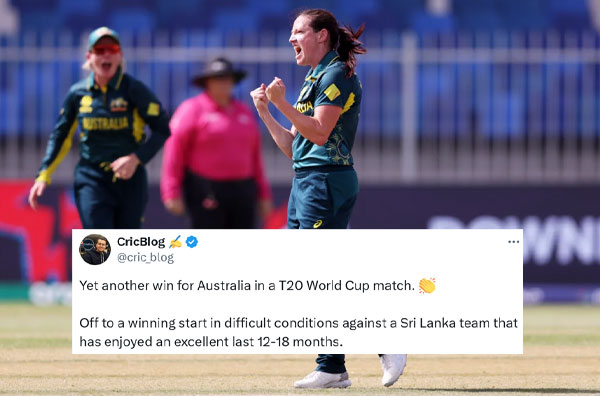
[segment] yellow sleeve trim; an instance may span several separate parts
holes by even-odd
[[[41,171],[39,175],[36,179],[36,181],[43,181],[50,185],[51,181],[51,176],[55,171],[60,163],[64,160],[70,150],[74,133],[76,131],[78,123],[76,119],[73,123],[65,140],[64,140],[62,145],[57,156],[47,168]]]
[[[137,108],[135,108],[133,114],[133,135],[136,142],[139,143],[143,140],[144,136],[144,131],[145,123],[141,116],[140,116]]]
[[[350,93],[350,94],[346,102],[342,111],[342,114],[348,111],[355,102],[355,97],[354,93]]]
[[[325,95],[332,101],[336,98],[341,94],[339,90],[335,84],[331,84],[324,92]]]
[[[35,182],[37,182],[42,181],[48,183],[46,184],[50,184],[51,180],[50,176],[47,170],[42,170],[39,175],[35,180]]]

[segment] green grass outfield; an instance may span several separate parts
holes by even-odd
[[[405,373],[394,387],[388,389],[380,386],[381,370],[377,355],[347,355],[347,365],[353,386],[344,390],[294,390],[292,383],[314,369],[313,357],[305,355],[148,355],[130,356],[108,355],[71,355],[71,307],[54,307],[42,308],[24,304],[0,304],[0,395],[196,395],[200,394],[247,395],[297,394],[314,395],[453,395],[573,395],[600,394],[600,307],[582,306],[542,306],[525,308],[524,355],[410,355]]]

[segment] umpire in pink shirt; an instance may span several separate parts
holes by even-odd
[[[204,92],[183,102],[177,109],[170,122],[171,134],[165,145],[161,182],[161,197],[168,211],[176,215],[189,214],[193,228],[254,228],[256,224],[256,213],[260,213],[263,222],[272,208],[271,191],[264,170],[261,149],[261,138],[258,125],[251,110],[242,102],[233,98],[233,87],[247,75],[244,71],[234,70],[231,62],[224,58],[217,58],[207,64],[202,74],[193,79],[194,84],[203,88]]]

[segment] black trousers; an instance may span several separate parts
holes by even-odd
[[[197,229],[250,229],[255,227],[256,221],[257,188],[253,179],[249,179],[229,181],[213,181],[187,172],[184,183],[184,197],[187,209],[191,219],[191,227]]]
[[[345,361],[345,354],[319,354],[316,360],[317,365],[316,371],[322,371],[328,373],[336,374],[340,374],[346,372]],[[382,353],[377,356],[381,357]]]
[[[98,164],[90,163],[82,158],[75,169],[74,191],[76,204],[82,224],[84,229],[130,229],[141,228],[143,215],[148,200],[146,170],[142,165],[138,166],[133,176],[129,180],[114,179],[112,171],[105,170]]]

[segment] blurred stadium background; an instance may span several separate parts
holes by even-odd
[[[149,85],[171,114],[184,99],[199,92],[188,83],[208,59],[223,54],[250,73],[237,89],[238,97],[250,103],[249,91],[277,75],[287,83],[288,99],[293,102],[307,70],[297,67],[288,40],[294,9],[315,6],[328,8],[342,21],[356,26],[366,22],[365,42],[369,52],[359,59],[358,73],[365,91],[354,157],[362,188],[351,224],[352,228],[524,228],[524,298],[527,303],[555,302],[600,303],[600,70],[600,0],[365,0],[350,3],[339,0],[225,0],[214,2],[199,0],[0,0],[0,283],[0,298],[19,298],[58,303],[70,301],[70,229],[81,226],[72,200],[72,173],[78,156],[77,143],[60,167],[38,213],[33,213],[25,201],[62,101],[70,85],[86,75],[81,68],[87,35],[95,26],[108,25],[121,34],[129,72]],[[264,129],[264,155],[277,207],[266,227],[282,227],[292,173],[289,161],[279,152]],[[157,184],[160,177],[160,155],[148,166],[152,185],[146,228],[185,227],[185,222],[166,213],[160,203]]]

